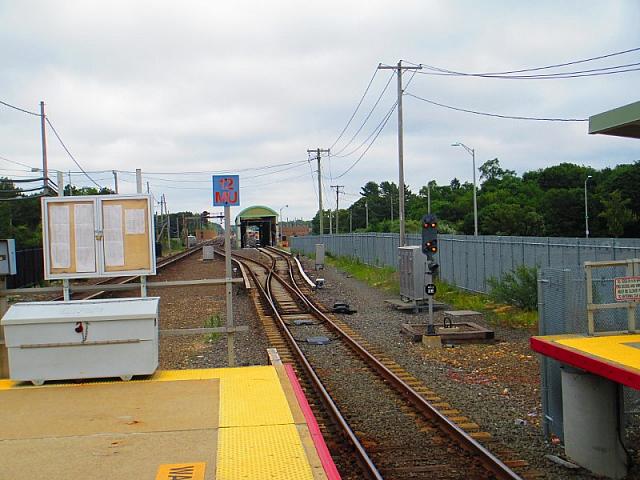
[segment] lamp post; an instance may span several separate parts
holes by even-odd
[[[473,195],[474,217],[474,236],[478,236],[478,224],[477,201],[476,173],[475,162],[475,150],[471,148],[460,142],[458,142],[451,145],[457,147],[462,147],[472,156],[473,168]]]
[[[288,204],[279,209],[279,236],[280,244],[282,244],[282,211],[284,208],[288,208]]]
[[[587,184],[588,180],[592,178],[592,175],[588,175],[585,180],[584,184],[584,188],[585,210],[585,238],[589,238],[589,233],[588,214],[588,205],[587,188]]]

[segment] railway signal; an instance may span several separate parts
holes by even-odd
[[[434,214],[428,214],[423,216],[422,221],[422,251],[427,257],[429,261],[432,261],[438,250],[438,245],[437,240],[438,230],[437,219]]]

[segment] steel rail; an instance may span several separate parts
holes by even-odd
[[[248,270],[263,298],[267,301],[274,315],[278,321],[280,328],[303,368],[309,379],[311,379],[313,386],[320,396],[323,403],[334,420],[342,430],[347,440],[356,453],[356,458],[364,470],[367,477],[373,480],[383,480],[382,476],[353,431],[317,375],[284,322],[277,309],[273,299],[267,291],[271,287],[263,287],[252,269],[248,267]],[[275,267],[275,258],[271,269],[258,261],[236,254],[241,260],[252,262],[267,270],[267,279],[271,279],[273,274],[282,282],[278,274],[273,271]],[[270,281],[267,281],[267,285],[270,285]]]
[[[293,290],[297,292],[298,297],[334,330],[362,357],[384,378],[395,386],[399,392],[421,412],[426,416],[437,422],[440,427],[461,446],[475,455],[482,465],[499,479],[512,480],[522,480],[522,478],[514,472],[505,464],[477,441],[470,436],[463,430],[441,413],[410,386],[396,375],[337,325],[300,291],[297,282],[293,281]],[[289,256],[285,256],[290,266],[289,273],[293,280],[293,274]],[[273,253],[284,255],[277,250]]]

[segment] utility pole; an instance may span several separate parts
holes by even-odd
[[[340,188],[344,188],[344,185],[331,185],[331,188],[335,188],[336,190],[336,212],[335,225],[336,223],[335,233],[338,234],[339,232],[339,200]]]
[[[377,69],[390,69],[396,71],[397,79],[397,88],[398,128],[398,147],[399,169],[399,211],[400,239],[399,246],[406,246],[405,227],[404,194],[405,196],[404,179],[403,154],[403,120],[402,97],[403,93],[402,84],[402,70],[417,70],[422,69],[422,66],[402,66],[401,59],[396,66],[387,66],[379,65]]]
[[[430,183],[427,183],[427,194],[428,200],[428,214],[431,214],[431,194]]]
[[[42,154],[43,184],[44,194],[46,195],[49,187],[48,170],[47,148],[46,139],[46,125],[45,106],[44,101],[40,101],[41,121],[41,134]],[[59,185],[58,188],[65,188]]]
[[[117,172],[116,170],[112,170],[113,175],[114,177],[114,181],[115,193],[117,194],[119,193],[118,184],[118,179]]]
[[[392,223],[393,221],[393,202],[392,193],[390,193],[390,219]]]
[[[365,219],[366,229],[368,229],[369,225],[369,216],[368,207],[368,203],[369,202],[365,201]]]
[[[353,233],[353,229],[352,220],[353,209],[351,208],[349,209],[350,217],[350,233]]]
[[[318,212],[319,220],[319,234],[322,235],[324,234],[323,227],[323,214],[322,195],[321,172],[321,153],[325,153],[329,154],[330,149],[325,149],[317,148],[316,150],[308,149],[306,153],[316,153],[317,164],[318,184],[319,214]]]

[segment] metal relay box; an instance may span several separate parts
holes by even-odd
[[[322,269],[324,268],[325,258],[325,246],[322,242],[322,244],[315,244],[315,265],[316,269]]]
[[[400,295],[402,299],[413,301],[420,301],[428,299],[425,289],[426,284],[431,283],[432,277],[427,268],[427,257],[421,252],[421,247],[415,246],[398,247],[399,261],[400,287]]]
[[[2,239],[0,242],[0,275],[15,275],[17,272],[16,265],[15,239]]]

